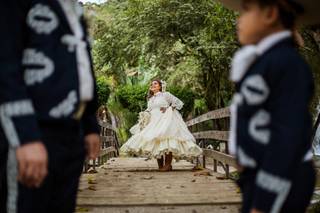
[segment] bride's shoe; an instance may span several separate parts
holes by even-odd
[[[172,160],[172,153],[168,153],[170,154],[166,154],[165,157],[165,164],[159,171],[163,172],[172,171],[172,164],[171,166]]]
[[[158,167],[160,169],[162,169],[164,167],[163,156],[161,159],[157,159]]]
[[[172,171],[172,165],[167,166],[166,164],[165,166],[164,166],[160,169],[158,170],[161,172],[165,172]]]

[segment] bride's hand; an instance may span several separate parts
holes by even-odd
[[[162,113],[165,113],[167,108],[165,107],[161,107],[160,110]]]

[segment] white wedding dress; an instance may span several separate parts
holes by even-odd
[[[188,129],[181,115],[177,110],[181,109],[183,105],[183,102],[168,92],[159,92],[148,100],[148,107],[146,111],[150,113],[150,118],[148,124],[141,130],[137,124],[130,131],[135,134],[121,147],[120,152],[128,154],[133,154],[150,158],[159,158],[166,153],[172,152],[173,158],[178,159],[190,158],[199,156],[202,152],[202,149],[195,144],[196,140],[195,139]],[[160,111],[161,106],[167,108],[164,113]]]

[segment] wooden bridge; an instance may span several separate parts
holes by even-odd
[[[154,213],[162,212],[183,213],[199,213],[214,212],[228,213],[239,212],[240,204],[240,193],[234,181],[230,179],[230,171],[234,170],[235,162],[234,158],[226,153],[227,148],[228,128],[229,109],[225,108],[207,113],[187,122],[187,124],[197,140],[197,142],[203,149],[203,156],[193,162],[181,161],[173,163],[173,172],[159,172],[157,169],[157,164],[155,160],[149,160],[142,158],[126,158],[118,157],[118,151],[119,145],[116,137],[114,124],[106,122],[100,122],[102,143],[102,150],[100,156],[97,160],[91,162],[87,162],[85,166],[85,172],[82,176],[79,190],[79,194],[77,204],[77,212],[109,213]],[[203,130],[205,126],[210,130],[204,131],[197,131],[201,124]],[[215,128],[226,129],[224,130],[216,130]]]
[[[229,119],[230,115],[229,108],[224,108],[207,113],[185,122],[203,150],[203,155],[193,162],[181,161],[173,163],[173,172],[158,172],[156,161],[142,158],[127,158],[119,157],[119,145],[116,132],[115,118],[111,116],[111,122],[106,119],[100,120],[102,145],[100,155],[96,160],[85,163],[84,172],[81,178],[76,212],[105,213],[224,213],[238,213],[241,206],[241,194],[234,181],[237,177],[235,159],[227,153],[228,147],[227,142],[229,131]],[[308,212],[312,213],[320,211],[320,180],[315,190],[314,196]]]

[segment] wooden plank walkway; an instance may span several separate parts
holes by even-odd
[[[170,172],[158,172],[157,169],[156,161],[142,158],[115,158],[110,160],[103,166],[99,168],[98,173],[94,174],[83,174],[80,182],[77,212],[108,213],[161,213],[208,213],[206,212],[228,213],[239,212],[240,202],[240,194],[234,182],[230,180],[221,180],[216,178],[220,174],[203,171],[192,172],[193,165],[185,161],[180,161],[173,164],[174,171]]]

